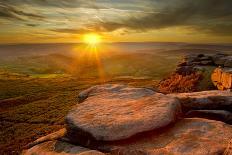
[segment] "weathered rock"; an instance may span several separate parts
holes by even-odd
[[[66,118],[67,132],[71,140],[81,143],[80,136],[85,136],[85,139],[96,140],[111,141],[125,139],[130,137],[139,133],[164,127],[174,122],[181,113],[181,109],[179,101],[175,98],[164,95],[145,88],[136,88],[130,87],[123,85],[115,85],[107,85],[95,86],[81,94],[83,97],[83,94],[87,94],[88,98],[82,103],[74,107],[69,113]]]
[[[230,142],[229,142],[227,147],[223,155],[232,155],[232,140],[231,138]]]
[[[168,96],[176,97],[180,100],[182,107],[185,111],[192,110],[225,110],[232,111],[232,92],[227,91],[213,90],[211,91],[207,91],[188,93],[171,94]]]
[[[213,83],[219,90],[232,89],[232,68],[216,68],[213,72],[211,76],[211,79]]]
[[[185,155],[194,155],[192,154],[201,155],[210,155],[223,154],[226,148],[228,143],[232,136],[232,126],[219,121],[210,120],[197,118],[186,118],[167,128],[159,131],[153,131],[142,134],[141,135],[127,140],[117,142],[107,143],[107,142],[101,147],[110,148],[113,150],[124,150],[124,149],[133,151],[133,149],[138,150],[144,150],[142,151],[136,151],[141,153],[141,155],[145,154],[148,155],[158,155],[162,154],[180,155],[184,154]],[[122,153],[120,155],[130,155],[127,150],[127,153],[123,153],[125,151],[118,151]]]
[[[232,124],[232,113],[228,111],[224,110],[192,110],[188,112],[185,115],[185,117],[195,117],[204,118],[216,120],[222,121],[229,124]]]
[[[36,145],[33,147],[27,150],[23,151],[22,155],[61,155],[59,154],[66,155],[103,155],[105,154],[95,150],[92,150],[82,147],[70,144],[66,142],[60,141],[56,141],[56,140],[54,141],[49,141]]]
[[[223,67],[227,59],[224,57],[218,57],[218,58],[214,60],[214,64],[217,66],[222,66]]]
[[[200,65],[213,65],[213,62],[210,60],[202,60],[200,63]]]
[[[62,129],[60,129],[60,130],[53,133],[47,135],[38,139],[33,142],[28,144],[25,148],[30,148],[34,146],[47,141],[58,140],[64,138],[66,134],[66,129],[64,128]]]
[[[232,57],[231,57],[225,61],[224,65],[225,67],[229,67],[232,68]]]

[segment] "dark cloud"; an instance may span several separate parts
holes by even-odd
[[[232,34],[231,26],[232,24],[232,0],[171,0],[173,1],[165,0],[160,1],[158,0],[155,1],[163,8],[159,8],[159,12],[151,13],[141,17],[131,17],[127,20],[112,22],[100,22],[95,25],[98,29],[103,30],[113,31],[118,29],[123,28],[139,31],[144,31],[156,29],[166,28],[176,26],[188,26],[197,30],[200,30],[204,32],[211,33],[222,34],[220,35],[227,34]],[[157,8],[155,5],[152,7]]]
[[[66,22],[67,28],[48,29],[55,32],[66,33],[72,33],[79,34],[93,31],[104,32],[111,32],[119,29],[123,29],[142,32],[146,31],[166,28],[180,26],[188,27],[194,29],[200,33],[205,33],[219,35],[232,35],[232,0],[147,0],[146,2],[150,8],[149,13],[145,13],[146,10],[138,10],[142,13],[138,16],[132,13],[126,18],[120,18],[120,16],[112,18],[112,20],[109,18],[101,20],[87,25],[83,28],[70,28]],[[49,17],[45,17],[28,12],[22,11],[19,6],[31,6],[44,8],[51,7],[66,9],[73,8],[81,8],[104,9],[110,9],[106,4],[112,3],[111,7],[113,6],[117,6],[117,8],[127,9],[132,6],[127,6],[131,2],[133,6],[140,5],[145,1],[128,0],[126,1],[120,0],[115,1],[113,0],[46,0],[5,0],[0,3],[0,17],[9,19],[24,20],[27,18],[40,20],[46,18],[51,18]],[[68,13],[62,14],[62,18],[68,18]],[[27,26],[37,26],[32,23],[28,23]],[[51,24],[57,16],[52,16]]]
[[[40,25],[36,24],[26,23],[25,25],[31,27],[36,27]]]
[[[95,1],[97,0],[4,0],[5,5],[6,4],[13,5],[29,5],[33,6],[48,7],[66,8],[76,8],[80,7],[85,8],[95,8],[93,9],[106,8]]]
[[[14,19],[18,20],[22,20],[22,21],[26,20],[25,18],[33,19],[37,19],[39,20],[44,19],[44,17],[40,15],[35,14],[22,11],[15,7],[0,2],[0,17],[3,18],[11,19],[16,20]]]
[[[82,34],[90,32],[94,31],[93,30],[89,30],[84,28],[77,29],[71,28],[59,28],[57,29],[50,29],[50,31],[63,33],[78,34]]]

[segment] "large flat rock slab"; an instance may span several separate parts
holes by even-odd
[[[90,150],[90,149],[79,146],[73,145],[66,142],[54,140],[55,141],[49,141],[36,145],[33,147],[27,150],[23,151],[22,155],[103,155],[105,154],[98,151],[94,150]]]
[[[207,91],[188,93],[180,93],[167,95],[172,97],[176,97],[179,99],[184,110],[225,110],[232,111],[232,92],[228,91],[213,90],[211,91]]]
[[[131,138],[126,140],[108,143],[107,142],[100,147],[105,148],[110,148],[112,152],[119,153],[122,155],[133,155],[136,151],[140,155],[186,155],[194,155],[192,154],[201,155],[213,155],[222,154],[228,147],[229,142],[232,137],[232,126],[219,121],[197,118],[187,118],[177,122],[177,123],[172,126],[163,130],[157,131],[153,131],[142,134],[139,136]]]
[[[66,126],[68,135],[71,140],[80,142],[80,136],[89,137],[92,139],[100,141],[112,141],[124,139],[128,138],[139,133],[152,130],[161,128],[166,126],[174,122],[177,118],[181,112],[180,102],[175,98],[164,95],[145,88],[136,88],[130,87],[123,85],[102,85],[93,87],[79,94],[82,96],[85,96],[84,102],[80,104],[75,106],[69,113],[66,117]]]

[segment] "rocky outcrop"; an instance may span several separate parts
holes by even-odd
[[[230,67],[231,69],[232,65],[232,56],[230,56],[222,54],[216,54],[218,55],[214,55],[213,58],[212,56],[214,64],[217,66],[226,67]]]
[[[216,54],[212,55],[197,54],[199,55],[191,54],[193,55],[188,55],[183,58],[182,62],[179,63],[176,69],[171,75],[167,77],[162,80],[161,81],[159,85],[159,91],[163,93],[175,93],[190,92],[215,89],[214,88],[214,86],[218,87],[220,90],[225,89],[231,88],[232,87],[231,80],[232,56],[231,56],[224,54]],[[219,69],[214,71],[215,67],[216,68],[220,66],[225,68],[219,70]],[[211,80],[211,75],[212,73],[212,77],[213,83]]]
[[[228,111],[224,110],[191,110],[185,114],[185,117],[194,118],[194,117],[199,118],[205,118],[213,120],[218,120],[224,122],[228,124],[232,124],[232,113]]]
[[[143,150],[146,154],[153,155],[165,154],[180,155],[184,154],[185,155],[190,155],[194,154],[199,155],[216,155],[223,154],[227,146],[229,141],[232,136],[232,127],[221,122],[204,119],[196,118],[188,118],[190,119],[185,119],[178,121],[175,125],[165,129],[165,130],[159,132],[155,131],[151,131],[140,136],[126,141],[117,142],[109,144],[105,143],[102,147],[109,148],[115,151],[116,150],[121,151],[121,155],[131,155],[128,150]]]
[[[77,106],[73,108],[71,112],[67,115],[66,119],[67,129],[68,134],[72,136],[69,138],[75,141],[80,139],[79,134],[75,136],[75,133],[83,133],[90,138],[97,140],[109,141],[125,139],[139,133],[164,127],[175,121],[180,113],[180,104],[178,100],[172,97],[168,97],[164,95],[145,88],[135,88],[129,87],[122,85],[105,85],[101,86],[97,86],[79,94],[82,96],[89,96],[84,102]]]
[[[188,93],[184,93],[170,94],[167,96],[176,97],[180,100],[182,108],[184,111],[195,110],[225,110],[232,111],[232,92],[227,91],[213,90],[211,91],[207,91]]]
[[[88,155],[92,154],[97,155],[105,154],[110,155],[159,155],[164,154],[181,155],[179,154],[190,155],[194,154],[201,155],[215,155],[224,154],[228,155],[231,151],[230,141],[232,138],[232,126],[227,123],[231,120],[232,104],[232,92],[226,91],[206,91],[202,92],[173,94],[165,95],[146,88],[136,88],[123,85],[111,84],[92,87],[80,93],[78,99],[80,103],[73,107],[66,118],[66,128],[47,136],[43,137],[28,145],[29,149],[24,151],[23,154],[28,155],[36,154],[40,155],[47,154],[73,154]]]
[[[211,76],[211,78],[213,83],[219,90],[232,89],[232,68],[216,68],[213,72]]]

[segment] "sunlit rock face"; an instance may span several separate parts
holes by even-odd
[[[232,56],[221,53],[216,54],[193,54],[184,56],[182,61],[178,64],[176,70],[171,74],[167,77],[162,80],[159,85],[159,91],[163,93],[175,93],[194,92],[199,91],[210,90],[218,88],[219,90],[230,89],[232,88]]]
[[[73,108],[70,112],[66,117],[67,131],[73,141],[77,141],[81,138],[78,136],[84,135],[95,140],[110,141],[125,139],[139,133],[164,127],[172,123],[174,123],[178,116],[181,112],[180,104],[178,100],[172,97],[168,97],[164,95],[145,88],[136,88],[130,87],[123,85],[104,85],[93,87],[79,94],[87,97],[85,101]],[[74,134],[76,133],[82,133],[80,134]]]
[[[24,155],[61,155],[59,154],[66,155],[103,155],[105,154],[95,150],[90,150],[90,149],[79,146],[74,145],[66,142],[55,140],[53,141],[48,141],[37,145],[27,150],[22,153]]]
[[[185,111],[192,110],[227,110],[232,111],[232,92],[226,91],[214,90],[210,90],[212,91],[207,91],[188,93],[182,93],[170,94],[167,96],[175,97],[179,99],[183,110]]]
[[[120,152],[121,155],[132,155],[133,150],[142,153],[142,149],[144,154],[153,155],[161,155],[165,154],[180,155],[184,154],[185,155],[190,155],[194,154],[199,155],[214,155],[223,154],[228,144],[228,143],[232,136],[232,126],[226,124],[222,122],[204,119],[198,118],[186,118],[179,121],[174,125],[169,127],[164,130],[158,132],[154,131],[149,132],[135,138],[113,143],[105,143],[104,146],[106,148],[111,148],[115,152]]]
[[[189,93],[178,93],[165,95],[146,88],[135,88],[124,85],[112,84],[105,84],[92,87],[80,93],[78,97],[79,103],[69,112],[66,118],[66,124],[65,128],[41,138],[29,144],[27,150],[23,151],[23,155],[32,155],[36,154],[41,155],[47,154],[56,155],[62,154],[69,155],[73,154],[82,155],[162,155],[170,154],[175,155],[213,155],[224,154],[229,155],[231,151],[232,128],[231,124],[232,116],[232,92],[218,90]]]
[[[219,90],[232,89],[232,67],[230,68],[216,68],[213,72],[211,76],[212,81],[213,83]]]

